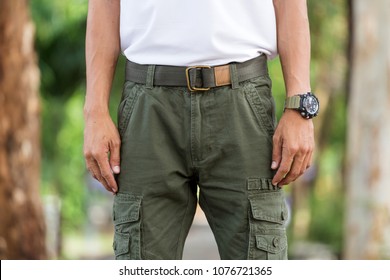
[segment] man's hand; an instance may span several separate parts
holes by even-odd
[[[299,112],[290,109],[286,109],[281,118],[274,135],[273,140],[274,148],[273,146],[272,164],[271,168],[277,170],[272,182],[275,185],[282,186],[294,181],[310,166],[314,148],[314,130],[312,120],[305,119],[300,116]]]
[[[84,153],[87,168],[95,179],[101,182],[108,191],[115,193],[119,190],[115,180],[114,175],[120,173],[120,139],[118,131],[116,127],[108,113],[98,113],[100,114],[88,115],[86,114],[85,119],[84,142]]]

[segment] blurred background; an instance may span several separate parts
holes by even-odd
[[[112,259],[113,228],[111,218],[113,197],[86,172],[83,156],[83,107],[85,92],[85,65],[84,46],[88,0],[53,1],[49,0],[0,0],[0,259]],[[312,37],[312,90],[317,93],[321,103],[320,115],[314,120],[317,146],[313,166],[296,182],[284,188],[292,218],[288,221],[289,259],[390,259],[390,177],[390,149],[388,145],[390,134],[390,30],[390,2],[386,0],[330,0],[324,1],[308,0],[308,6]],[[184,259],[219,259],[216,245],[203,214],[199,209],[186,243]],[[285,92],[279,60],[275,59],[269,63],[278,118],[282,112]],[[123,56],[119,61],[111,96],[110,107],[114,121],[124,76],[124,61]]]

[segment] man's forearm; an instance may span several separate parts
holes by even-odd
[[[95,113],[108,113],[108,107],[109,97],[118,57],[120,53],[119,24],[120,12],[120,0],[89,0],[86,39],[86,57],[87,91],[84,109],[85,116]]]
[[[277,24],[277,28],[278,50],[282,66],[286,89],[287,96],[295,95],[301,93],[307,92],[311,90],[310,83],[310,38],[309,23],[307,13],[307,7],[306,0],[273,0],[274,4]]]

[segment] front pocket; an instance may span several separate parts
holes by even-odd
[[[262,130],[272,137],[274,133],[276,125],[275,108],[275,103],[271,91],[271,81],[267,76],[257,78],[250,82],[245,85],[246,91],[246,98]]]
[[[113,246],[116,259],[141,259],[141,214],[140,212],[142,197],[126,193],[119,193],[114,197],[113,216],[113,221],[115,229]]]
[[[271,191],[257,190],[259,191],[252,190],[249,198],[250,210],[250,230],[248,259],[287,259],[287,239],[285,225],[288,218],[288,210],[282,190]]]
[[[124,85],[121,102],[119,103],[118,110],[118,130],[120,135],[123,136],[128,126],[129,121],[135,105],[138,99],[139,93],[140,93],[139,88],[136,84],[132,82],[126,81]]]

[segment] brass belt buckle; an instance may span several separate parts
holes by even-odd
[[[186,68],[186,74],[187,86],[188,88],[191,92],[196,91],[206,91],[210,89],[210,87],[205,88],[201,87],[196,87],[191,86],[189,71],[192,69],[211,69],[211,66],[197,65],[199,66],[191,66]]]

